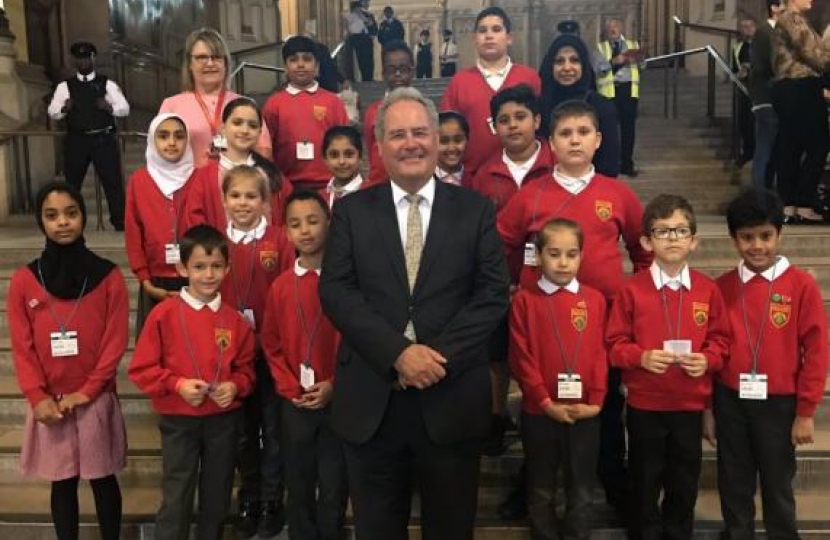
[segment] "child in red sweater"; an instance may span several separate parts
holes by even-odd
[[[444,111],[439,113],[439,134],[438,161],[435,174],[438,179],[445,182],[466,187],[470,187],[471,179],[463,165],[463,161],[469,139],[470,127],[464,116],[455,111]]]
[[[248,320],[256,335],[262,324],[267,293],[271,284],[281,272],[293,265],[293,247],[287,241],[283,227],[272,225],[266,217],[269,198],[268,182],[258,168],[239,164],[226,174],[222,186],[225,209],[228,219],[226,234],[228,240],[230,269],[223,282],[221,292],[223,300],[237,309]],[[277,535],[284,525],[283,500],[283,473],[279,448],[279,403],[264,355],[258,346],[255,367],[257,376],[254,392],[244,400],[244,426],[237,465],[240,473],[241,484],[238,493],[239,508],[236,529],[239,537],[248,538],[257,533],[261,538],[270,538]]]
[[[532,537],[537,538],[564,538],[570,540],[587,540],[590,536],[591,493],[599,449],[599,413],[606,392],[607,362],[603,333],[605,324],[606,302],[601,293],[578,282],[576,278],[582,256],[583,236],[578,224],[565,218],[548,221],[537,238],[537,251],[543,275],[533,289],[520,289],[511,301],[509,365],[523,392],[521,431],[527,466],[527,491]],[[556,476],[562,467],[567,508],[563,525],[558,525],[555,513]]]
[[[144,392],[150,395],[153,408],[159,415],[163,464],[162,503],[156,517],[155,539],[173,540],[188,537],[195,489],[199,486],[198,514],[196,521],[196,538],[220,538],[232,493],[235,460],[242,423],[241,399],[251,393],[254,385],[254,336],[249,323],[233,307],[222,300],[219,290],[228,268],[228,246],[222,233],[207,225],[199,225],[187,230],[181,241],[181,261],[176,265],[180,274],[189,280],[178,296],[166,299],[151,312],[136,346],[128,372],[130,379]]]
[[[127,256],[131,269],[141,285],[136,322],[136,337],[140,334],[145,319],[151,308],[169,296],[176,294],[186,282],[179,275],[175,266],[179,259],[179,238],[186,229],[185,205],[193,184],[194,172],[194,160],[184,120],[176,114],[164,113],[155,117],[149,127],[146,154],[146,166],[136,171],[127,184],[125,227],[125,240]]]
[[[470,125],[470,145],[465,157],[465,166],[473,176],[483,163],[502,149],[495,131],[494,118],[490,111],[490,100],[499,90],[523,83],[529,85],[537,96],[541,93],[541,81],[536,71],[530,67],[513,63],[508,54],[508,47],[512,43],[511,20],[503,8],[492,6],[479,11],[475,21],[475,47],[478,58],[476,66],[460,71],[453,76],[442,97],[440,110],[455,110],[466,117]]]
[[[280,275],[269,290],[262,334],[262,343],[280,395],[284,398],[282,411],[283,435],[282,444],[285,460],[288,497],[288,525],[292,540],[341,539],[347,498],[346,470],[341,443],[329,426],[330,403],[333,393],[333,380],[340,335],[322,311],[318,293],[319,274],[330,220],[330,208],[317,192],[295,191],[289,198],[286,207],[286,225],[288,237],[299,253],[294,267]]]
[[[304,36],[294,36],[284,43],[282,54],[289,86],[271,95],[263,109],[263,116],[272,136],[272,144],[274,151],[274,161],[294,188],[324,190],[330,178],[329,173],[322,158],[322,141],[327,129],[335,125],[348,125],[349,121],[344,105],[336,95],[320,87],[315,78],[319,67],[315,54],[316,46],[313,40]]]
[[[688,267],[688,256],[697,246],[695,214],[689,203],[680,196],[659,195],[646,206],[643,217],[643,247],[654,253],[655,261],[649,271],[635,274],[618,293],[612,305],[606,331],[611,365],[621,369],[623,382],[627,389],[627,423],[629,438],[630,511],[629,538],[636,540],[663,538],[691,539],[701,460],[702,413],[710,399],[713,373],[720,369],[729,343],[729,323],[721,294],[713,280]]]
[[[778,254],[784,215],[782,203],[775,193],[752,188],[739,196],[727,208],[727,223],[737,251],[742,259],[737,268],[721,276],[717,282],[724,298],[733,336],[723,369],[717,375],[714,393],[714,418],[716,422],[718,465],[718,486],[726,536],[733,539],[754,537],[755,508],[754,497],[760,475],[764,523],[768,536],[778,538],[798,538],[793,483],[796,472],[795,446],[813,443],[815,430],[813,417],[823,397],[828,367],[826,317],[820,290],[813,277]],[[709,422],[708,438],[714,442]]]
[[[325,162],[332,176],[326,188],[327,201],[330,209],[336,200],[359,190],[367,185],[359,172],[360,162],[362,155],[362,139],[358,130],[352,126],[335,126],[326,131],[323,143],[323,153]]]
[[[415,72],[414,56],[409,46],[403,40],[393,40],[384,44],[381,52],[382,68],[382,75],[387,87],[387,93],[397,88],[410,86]],[[379,148],[375,134],[375,125],[379,109],[384,100],[380,99],[368,106],[364,116],[363,133],[365,138],[370,168],[368,182],[370,186],[388,180],[388,176],[380,156]]]
[[[222,112],[222,122],[221,133],[226,146],[219,151],[219,160],[212,160],[198,169],[189,189],[185,211],[188,226],[206,223],[222,231],[226,230],[228,219],[224,205],[224,198],[222,189],[223,181],[230,170],[239,165],[257,167],[268,181],[270,206],[268,214],[269,222],[279,227],[283,223],[282,214],[285,199],[292,189],[291,185],[281,174],[274,164],[254,150],[263,130],[263,117],[256,102],[246,97],[240,97],[228,102]]]
[[[532,182],[514,195],[498,216],[498,230],[504,242],[513,280],[524,288],[533,287],[539,278],[535,254],[535,235],[548,220],[559,217],[571,219],[579,223],[585,235],[585,248],[578,276],[580,282],[601,291],[610,304],[625,279],[619,245],[622,238],[635,272],[648,267],[653,257],[640,244],[642,225],[642,207],[636,195],[626,184],[595,173],[592,163],[595,153],[602,141],[595,110],[585,101],[565,101],[552,112],[550,144],[557,161],[551,176]],[[620,374],[618,369],[610,369],[607,395],[601,414],[601,445],[599,471],[608,502],[622,512],[627,501],[627,483],[625,465],[625,436],[622,418],[624,399],[620,390]]]
[[[29,404],[20,459],[23,474],[51,481],[51,510],[57,538],[78,538],[78,483],[81,478],[89,480],[94,496],[102,540],[118,540],[120,536],[122,510],[121,492],[115,475],[124,468],[126,459],[126,438],[123,418],[116,393],[116,371],[126,349],[128,336],[128,295],[122,274],[113,263],[97,256],[84,245],[83,230],[87,217],[83,199],[75,187],[63,181],[44,185],[37,194],[35,207],[38,226],[47,239],[41,256],[12,275],[7,296],[7,313],[15,371],[20,388]]]

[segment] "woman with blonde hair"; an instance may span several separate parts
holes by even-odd
[[[220,132],[222,121],[222,112],[227,103],[240,96],[229,89],[229,76],[231,69],[231,58],[226,42],[219,32],[211,28],[203,27],[192,32],[186,39],[182,64],[181,75],[182,92],[165,99],[160,108],[159,113],[176,113],[185,120],[196,167],[204,165],[212,158],[218,159],[222,143]],[[270,158],[271,154],[270,134],[264,125],[256,149],[262,155]]]

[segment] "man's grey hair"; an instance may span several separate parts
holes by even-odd
[[[394,90],[387,95],[379,109],[375,127],[375,136],[378,141],[383,141],[385,137],[385,133],[386,115],[388,110],[393,104],[403,101],[412,101],[420,104],[425,108],[430,119],[431,126],[437,131],[439,125],[438,120],[438,114],[434,102],[429,99],[424,97],[420,91],[412,87],[402,87]]]

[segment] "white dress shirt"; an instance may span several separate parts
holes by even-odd
[[[553,294],[561,289],[564,289],[574,294],[577,294],[579,290],[579,283],[575,277],[567,284],[563,286],[558,285],[549,280],[544,275],[538,280],[537,284],[542,291],[549,295]]]
[[[674,291],[678,291],[682,285],[687,291],[691,291],[691,282],[689,268],[687,264],[676,277],[669,277],[662,268],[654,261],[649,269],[655,286],[658,291],[667,286]]]
[[[590,166],[588,171],[584,175],[576,177],[569,176],[561,172],[558,165],[554,167],[553,176],[556,182],[567,191],[572,194],[576,195],[583,191],[589,184],[595,175],[595,169],[593,165]]]
[[[293,96],[297,95],[303,92],[306,92],[312,94],[316,93],[319,87],[319,84],[316,80],[313,84],[306,88],[300,88],[293,85],[289,83],[286,88],[287,93]]]
[[[218,312],[221,306],[221,294],[217,292],[215,297],[210,302],[205,302],[197,298],[190,293],[187,287],[182,287],[180,294],[180,298],[191,307],[195,310],[199,311],[206,306],[215,313]]]
[[[457,46],[453,40],[449,40],[442,43],[440,51],[440,62],[443,64],[447,64],[456,63],[458,58],[458,53]]]
[[[299,277],[306,275],[310,271],[314,271],[318,276],[322,273],[320,268],[310,269],[301,266],[300,262],[300,258],[296,258],[294,266],[294,273]]]
[[[342,187],[338,197],[338,191],[335,185],[335,180],[333,177],[326,186],[326,190],[329,195],[328,200],[329,207],[332,208],[334,203],[337,199],[359,191],[363,183],[362,175],[358,174],[347,184]]]
[[[227,236],[230,241],[235,244],[248,244],[256,240],[261,240],[266,231],[268,224],[268,220],[263,216],[260,221],[254,229],[247,231],[243,231],[235,228],[231,220],[228,220],[227,232]]]
[[[503,150],[503,154],[502,158],[517,186],[521,187],[524,179],[527,175],[534,164],[535,164],[541,149],[541,143],[536,140],[536,149],[532,156],[528,160],[521,164],[518,164],[508,157],[506,150]]]
[[[477,62],[477,66],[488,84],[494,91],[498,91],[501,88],[505,81],[513,64],[511,58],[507,56],[507,63],[501,69],[495,70],[491,70],[484,67],[479,60]]]
[[[779,277],[790,267],[790,263],[787,258],[783,256],[779,256],[775,264],[766,270],[760,273],[757,273],[747,268],[743,260],[739,263],[738,268],[739,276],[742,282],[746,283],[756,276],[759,275],[768,281],[771,282]]]
[[[397,216],[402,245],[406,250],[408,212],[410,203],[405,197],[409,194],[399,186],[393,179],[390,183]],[[419,210],[421,215],[423,239],[425,242],[431,216],[432,208],[434,202],[436,186],[434,177],[430,179],[417,193],[422,199],[419,205]]]
[[[454,172],[450,172],[446,171],[439,166],[436,166],[435,175],[437,179],[443,181],[441,182],[450,183],[456,185],[462,185],[462,180],[464,176],[464,168],[462,164],[458,171]]]
[[[105,99],[112,107],[112,115],[115,117],[125,117],[129,115],[130,107],[118,85],[110,79],[107,78]],[[67,115],[62,109],[70,98],[70,94],[67,82],[63,80],[56,88],[47,111],[51,119],[56,120],[61,120]],[[76,74],[77,79],[82,81],[94,79],[95,73],[94,71],[87,75]]]

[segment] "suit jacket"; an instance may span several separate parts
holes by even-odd
[[[480,195],[460,187],[438,182],[417,280],[411,296],[408,287],[405,258],[389,181],[366,189],[336,201],[324,259],[319,290],[324,311],[343,336],[338,356],[332,414],[332,429],[348,442],[363,443],[372,438],[382,421],[397,375],[393,364],[410,342],[402,333],[411,317],[419,343],[435,348],[448,360],[446,377],[437,384],[418,393],[428,434],[436,443],[445,444],[487,435],[491,414],[490,381],[486,343],[508,308],[509,277],[501,242],[496,230],[494,206]]]

